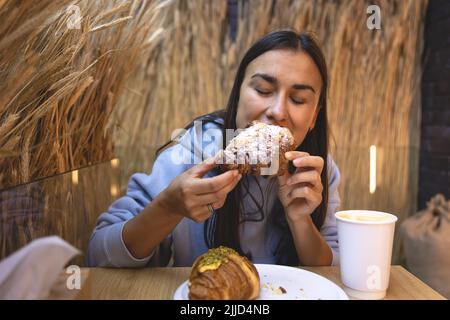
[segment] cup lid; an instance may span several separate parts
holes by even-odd
[[[339,211],[334,214],[337,220],[353,223],[360,224],[389,224],[394,223],[399,219],[395,215],[388,213],[380,211],[366,210],[342,210],[344,211]]]

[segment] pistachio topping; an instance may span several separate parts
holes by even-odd
[[[198,268],[199,272],[204,272],[210,270],[215,270],[219,268],[222,263],[228,263],[228,255],[233,254],[238,254],[235,250],[223,246],[219,246],[221,247],[211,249],[206,253],[201,258],[198,263]]]

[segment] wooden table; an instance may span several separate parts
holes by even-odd
[[[89,280],[92,299],[171,299],[177,287],[187,279],[190,272],[190,268],[161,268],[127,269],[91,268],[88,270],[90,275]],[[390,300],[414,300],[418,299],[425,300],[440,300],[445,298],[400,266],[392,266],[391,270],[390,285],[385,299]],[[318,274],[332,281],[342,287],[338,267],[308,267],[304,269]]]

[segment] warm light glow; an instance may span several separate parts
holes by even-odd
[[[369,189],[371,194],[373,194],[375,192],[376,188],[376,147],[375,145],[371,145],[370,148],[370,184]]]
[[[116,168],[118,168],[119,164],[119,159],[117,158],[113,159],[111,161],[111,167],[115,169]]]
[[[111,191],[111,196],[113,197],[117,197],[119,192],[118,187],[116,184],[112,184],[111,186],[110,193]]]
[[[78,170],[74,170],[76,171],[72,171],[72,182],[74,185],[78,185]]]

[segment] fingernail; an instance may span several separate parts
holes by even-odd
[[[296,165],[300,165],[301,163],[301,158],[298,158],[294,160],[294,164]]]
[[[291,184],[291,179],[289,179],[285,182],[289,185]]]

